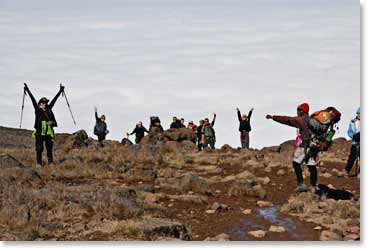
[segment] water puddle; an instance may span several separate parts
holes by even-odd
[[[238,225],[228,232],[231,237],[236,240],[248,240],[249,238],[247,232],[253,230],[268,230],[268,225],[259,224],[265,220],[269,222],[273,225],[280,226],[284,227],[287,233],[290,237],[290,239],[295,240],[299,240],[303,237],[296,233],[296,225],[291,218],[285,217],[285,218],[279,215],[279,206],[273,206],[275,207],[263,208],[259,208],[257,216],[255,218],[251,217],[246,217],[241,220],[239,225]]]

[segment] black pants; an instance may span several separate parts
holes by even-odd
[[[352,145],[351,148],[349,156],[345,170],[349,173],[351,170],[356,160],[360,156],[359,145]]]
[[[138,144],[139,144],[141,140],[142,140],[144,136],[136,136],[135,139],[135,143]]]
[[[53,144],[54,142],[52,137],[48,136],[36,135],[36,147],[37,163],[40,165],[42,165],[42,155],[44,147],[44,142],[46,147],[47,152],[48,164],[53,163]]]
[[[104,148],[103,140],[105,140],[106,136],[107,135],[98,135],[98,140],[102,148],[103,146]]]

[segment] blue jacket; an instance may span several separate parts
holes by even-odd
[[[361,128],[357,126],[356,123],[357,120],[356,119],[352,119],[349,125],[348,131],[348,135],[351,139],[352,137],[352,143],[353,145],[357,145],[361,143],[358,141],[353,140],[353,136],[361,131],[357,129]]]

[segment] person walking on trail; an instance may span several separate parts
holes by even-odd
[[[350,121],[348,131],[348,135],[352,140],[352,144],[348,160],[345,168],[343,172],[338,175],[347,177],[352,169],[354,165],[356,160],[359,159],[360,155],[360,108],[359,106],[356,112],[356,117]]]
[[[208,118],[206,118],[203,126],[202,129],[203,148],[207,148],[209,145],[211,149],[215,149],[216,138],[215,133],[214,126],[216,119],[216,115],[214,112],[214,117],[212,122],[210,123]]]
[[[251,124],[250,122],[251,118],[254,108],[253,108],[249,111],[248,115],[241,115],[240,109],[238,108],[237,107],[237,112],[239,123],[239,127],[241,146],[242,148],[249,149],[249,143],[250,139],[249,134],[251,130]]]
[[[53,147],[55,135],[54,128],[57,127],[57,122],[52,110],[57,100],[60,96],[64,90],[64,86],[60,85],[60,90],[52,100],[51,102],[45,97],[43,97],[37,102],[35,98],[31,92],[27,84],[24,84],[24,90],[29,96],[31,100],[35,110],[35,120],[33,136],[34,138],[35,136],[36,148],[37,166],[43,166],[42,159],[42,155],[45,143],[47,153],[48,163],[49,165],[53,164]]]
[[[172,120],[172,123],[170,125],[170,129],[177,129],[181,128],[181,123],[182,122],[178,121],[177,117],[174,116]]]
[[[316,190],[317,184],[317,170],[316,166],[318,163],[318,154],[313,154],[313,156],[309,158],[306,158],[307,151],[311,138],[310,131],[308,127],[309,115],[309,106],[306,102],[297,106],[297,116],[295,117],[271,115],[266,115],[266,119],[271,119],[275,121],[298,129],[298,134],[296,140],[296,149],[294,153],[293,164],[294,171],[296,176],[297,183],[296,192],[302,192],[307,191],[307,186],[303,182],[303,178],[301,165],[306,162],[310,175],[311,190]]]
[[[139,144],[142,139],[145,135],[145,133],[149,133],[149,131],[144,127],[142,122],[140,120],[134,129],[131,133],[127,133],[127,136],[135,134],[135,143],[138,144]]]
[[[103,142],[106,138],[106,135],[110,132],[107,130],[106,117],[107,116],[103,115],[100,117],[98,116],[97,109],[95,106],[94,108],[96,123],[94,129],[94,133],[98,138],[99,144],[100,142],[101,147],[104,147]]]

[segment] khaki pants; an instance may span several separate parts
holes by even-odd
[[[293,161],[301,165],[301,164],[305,163],[310,166],[316,166],[318,163],[318,154],[315,156],[309,158],[308,161],[304,161],[306,156],[305,151],[306,150],[302,147],[297,147],[294,153],[294,156]]]

